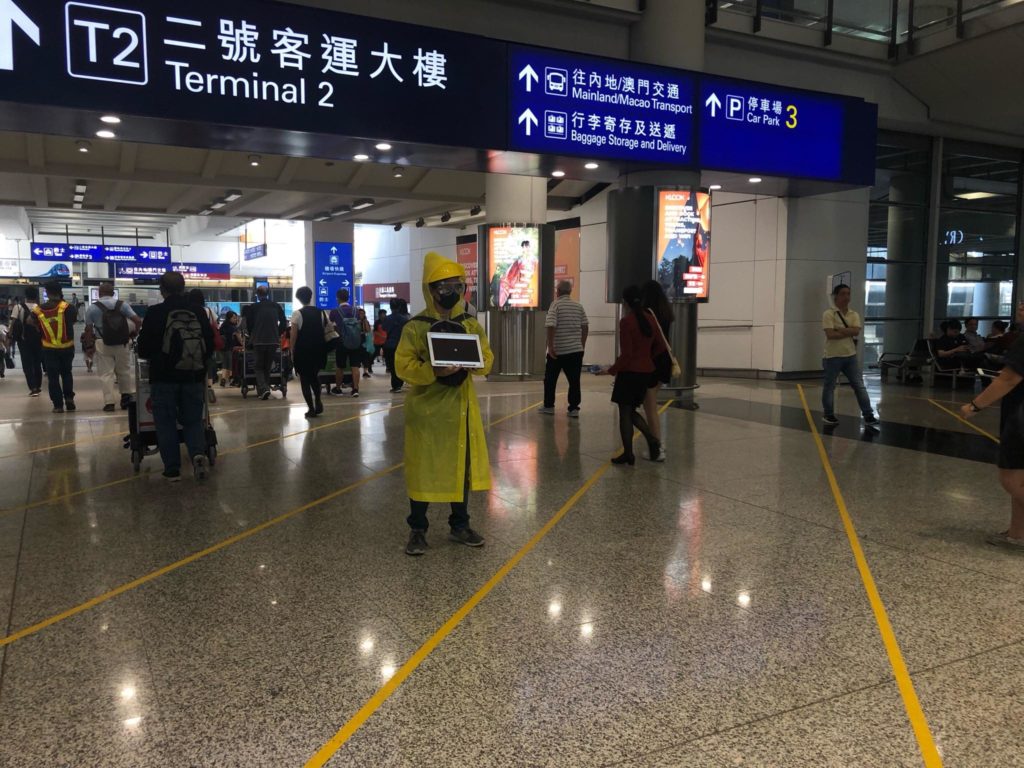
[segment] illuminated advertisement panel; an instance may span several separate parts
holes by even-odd
[[[540,262],[540,228],[531,226],[521,227],[494,227],[488,231],[488,274],[491,307],[498,309],[537,309],[540,304],[539,280]]]
[[[711,193],[695,190],[659,190],[657,228],[656,276],[670,301],[691,301],[706,302],[709,297],[709,287],[711,228]]]

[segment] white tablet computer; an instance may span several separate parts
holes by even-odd
[[[458,366],[471,369],[484,367],[483,357],[479,337],[474,334],[442,333],[429,332],[427,336],[429,350],[432,365],[436,367]]]

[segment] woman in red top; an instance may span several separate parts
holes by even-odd
[[[620,354],[614,365],[602,373],[616,376],[611,400],[619,406],[619,425],[623,448],[623,453],[611,461],[615,464],[635,464],[635,456],[633,452],[633,428],[638,429],[644,436],[648,443],[651,459],[656,462],[660,457],[661,443],[652,433],[646,420],[637,410],[644,402],[655,368],[654,358],[666,348],[660,336],[652,326],[651,315],[644,311],[641,305],[641,295],[638,287],[630,286],[623,291],[623,301],[630,312],[620,321]]]

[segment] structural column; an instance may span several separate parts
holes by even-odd
[[[296,259],[293,269],[293,284],[296,289],[302,286],[308,286],[312,288],[316,297],[317,290],[314,284],[316,272],[315,266],[314,243],[319,242],[348,243],[354,243],[354,224],[350,222],[336,221],[307,222],[305,226],[305,238],[304,259]]]
[[[539,377],[543,374],[545,349],[544,310],[500,310],[488,309],[488,335],[495,357],[493,375],[521,378]],[[541,225],[547,223],[547,178],[489,174],[486,179],[486,220],[488,224],[526,224]],[[487,264],[481,264],[478,274],[481,280],[488,279]]]

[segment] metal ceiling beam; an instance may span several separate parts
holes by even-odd
[[[277,178],[277,184],[289,184],[293,179],[301,163],[301,158],[289,157]]]
[[[352,190],[358,190],[362,185],[369,173],[370,163],[361,163],[355,172],[348,181],[347,187]]]
[[[45,176],[38,175],[32,177],[31,182],[36,207],[46,208],[49,207],[49,201],[47,187],[47,180]]]
[[[121,151],[119,169],[122,174],[131,174],[135,173],[138,154],[138,145],[129,143],[125,143],[121,145]]]
[[[120,181],[114,184],[104,204],[105,211],[116,211],[124,199],[131,187],[131,182],[125,181]]]
[[[225,153],[219,150],[209,150],[201,173],[202,179],[213,179],[218,173],[225,155]]]
[[[197,195],[197,189],[192,186],[188,186],[177,198],[168,205],[167,210],[167,214],[177,214],[184,210],[188,205]]]
[[[45,153],[43,139],[42,135],[28,134],[26,137],[26,151],[28,163],[32,168],[43,168],[45,165]]]

